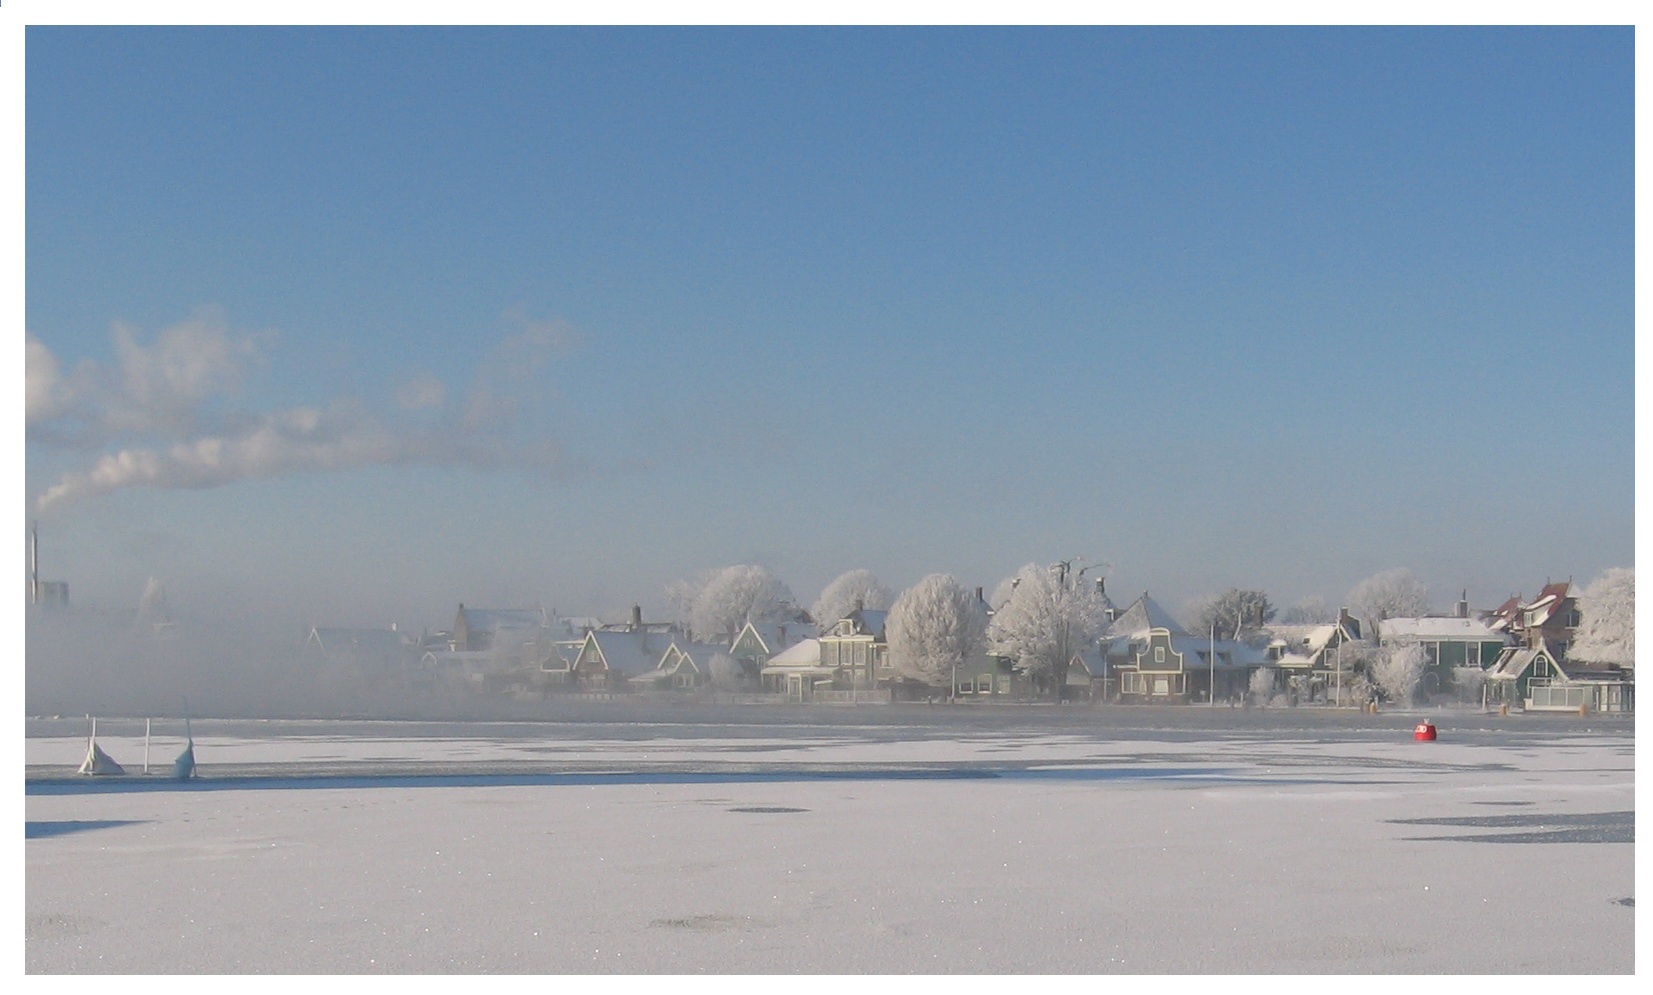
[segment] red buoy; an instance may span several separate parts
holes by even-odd
[[[1414,741],[1435,741],[1437,738],[1436,728],[1431,724],[1426,722],[1420,723],[1414,728]]]

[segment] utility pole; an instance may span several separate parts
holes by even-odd
[[[1208,694],[1208,703],[1210,707],[1215,707],[1215,674],[1216,656],[1215,643],[1216,619],[1214,618],[1212,624],[1210,638],[1209,665],[1210,675],[1209,679],[1210,683]]]

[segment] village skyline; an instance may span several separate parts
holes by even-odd
[[[1633,30],[1626,28],[204,28],[31,26],[26,33],[26,526],[39,522],[45,579],[69,583],[74,606],[126,611],[155,577],[179,610],[289,624],[429,625],[460,603],[621,617],[635,604],[663,619],[670,585],[724,564],[763,564],[806,601],[842,571],[864,566],[898,591],[937,571],[989,589],[1028,563],[1083,559],[1123,600],[1148,592],[1173,611],[1236,587],[1265,590],[1282,609],[1317,597],[1335,612],[1345,592],[1380,570],[1411,568],[1445,611],[1465,592],[1477,608],[1633,563]]]

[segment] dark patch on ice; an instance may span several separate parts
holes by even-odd
[[[56,837],[81,832],[138,824],[145,820],[75,820],[71,821],[25,821],[25,838],[30,839]]]
[[[768,814],[773,813],[799,813],[811,811],[809,809],[783,806],[753,806],[749,807],[738,807],[729,809],[730,812]]]
[[[1489,827],[1519,827],[1569,825],[1634,825],[1634,811],[1614,812],[1557,814],[1528,813],[1493,816],[1436,817],[1387,820],[1396,824]]]
[[[652,920],[649,924],[649,928],[662,928],[703,932],[714,931],[722,931],[739,927],[743,922],[736,917],[725,915],[703,914],[685,917],[658,919]]]
[[[1635,904],[1634,897],[1627,897],[1625,898],[1617,899],[1615,903],[1624,906],[1633,908]]]
[[[1473,827],[1494,829],[1509,828],[1525,828],[1533,831],[1521,832],[1408,838],[1421,841],[1439,840],[1499,843],[1634,843],[1634,811],[1563,814],[1527,813],[1503,816],[1449,817],[1389,820],[1393,824]]]
[[[26,916],[25,925],[25,941],[82,936],[105,924],[103,920],[77,915],[52,914]]]

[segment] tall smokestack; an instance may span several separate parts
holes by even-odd
[[[38,523],[31,523],[30,549],[30,577],[29,598],[30,604],[38,604],[40,600],[40,590],[38,572]]]

